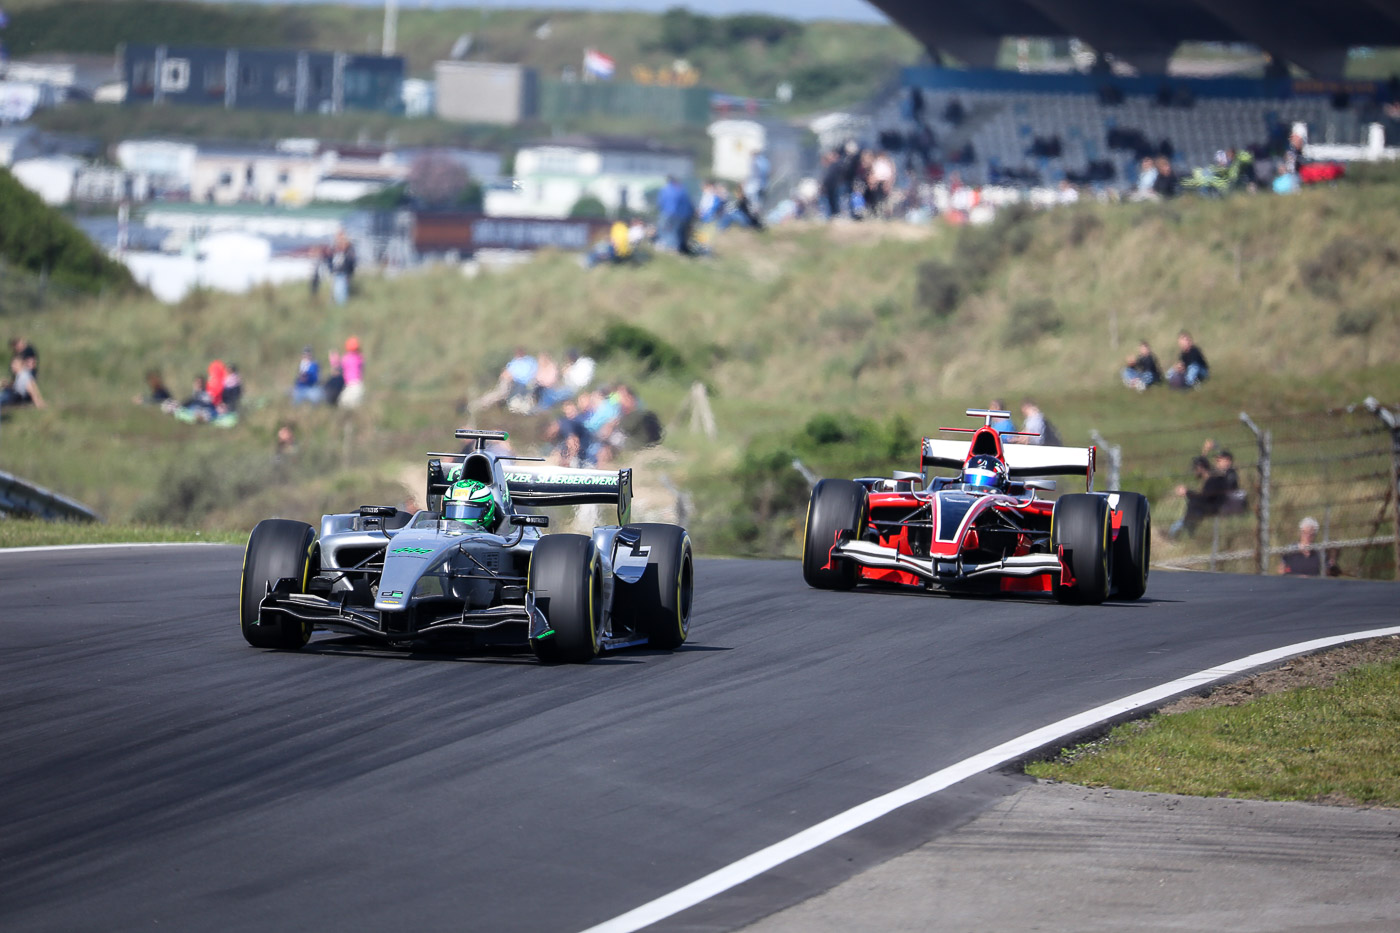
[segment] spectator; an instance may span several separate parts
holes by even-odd
[[[843,163],[838,150],[832,150],[822,156],[821,199],[825,206],[827,218],[836,218],[841,212],[841,199]]]
[[[1210,376],[1206,359],[1189,332],[1183,329],[1178,335],[1177,342],[1180,353],[1179,359],[1167,373],[1167,380],[1170,387],[1182,389],[1196,387]]]
[[[298,441],[294,424],[290,422],[283,422],[276,430],[275,437],[274,460],[280,462],[296,455],[298,448]]]
[[[1223,478],[1225,497],[1221,504],[1220,515],[1241,515],[1247,511],[1248,496],[1245,490],[1240,487],[1239,480],[1232,453],[1227,449],[1223,449],[1214,456],[1214,471]]]
[[[1140,339],[1136,356],[1128,356],[1126,368],[1122,372],[1122,379],[1125,386],[1144,392],[1148,387],[1161,381],[1162,377],[1158,362],[1146,339]]]
[[[689,194],[679,180],[672,176],[667,176],[666,182],[658,195],[658,219],[657,242],[660,248],[683,253],[687,248],[690,226],[694,216],[694,207]]]
[[[709,180],[703,185],[700,202],[698,207],[697,222],[701,224],[716,223],[723,212],[725,201],[722,187],[717,180]]]
[[[145,378],[147,386],[147,394],[133,397],[133,404],[150,404],[159,406],[172,397],[158,370],[152,369],[147,371]]]
[[[1157,175],[1153,182],[1153,192],[1162,199],[1170,199],[1178,195],[1180,190],[1179,180],[1174,172],[1170,158],[1164,155],[1156,159]]]
[[[587,450],[592,444],[592,439],[583,422],[583,417],[578,405],[573,401],[566,401],[561,409],[561,416],[547,429],[546,436],[554,445],[552,452],[553,461],[562,466],[576,467],[580,465]]]
[[[884,217],[889,216],[891,200],[897,177],[897,170],[894,160],[887,152],[882,151],[875,154],[870,162],[866,177],[866,194],[867,206],[871,213]]]
[[[524,396],[529,397],[534,395],[535,382],[539,364],[535,357],[529,355],[523,346],[517,346],[511,359],[499,374],[496,388],[471,404],[471,409],[476,411]]]
[[[1043,446],[1060,446],[1061,440],[1057,431],[1033,399],[1025,398],[1020,405],[1023,417],[1022,435],[1014,438],[1015,442]]]
[[[313,348],[308,345],[303,348],[297,372],[291,392],[293,405],[308,404],[318,404],[324,401],[324,391],[320,384],[319,366],[315,358]]]
[[[1132,196],[1132,200],[1149,200],[1156,197],[1155,184],[1159,174],[1153,157],[1147,156],[1142,158],[1136,186]]]
[[[1277,569],[1277,573],[1301,576],[1321,576],[1323,571],[1322,553],[1314,544],[1319,528],[1319,523],[1311,516],[1302,518],[1299,524],[1299,540],[1296,548],[1283,555]]]
[[[10,360],[11,378],[0,390],[0,407],[31,404],[37,409],[46,408],[46,403],[42,395],[36,375],[37,365],[37,355],[27,356],[18,353]]]
[[[341,369],[344,382],[344,387],[338,395],[338,407],[348,409],[358,408],[363,399],[363,359],[358,338],[353,336],[347,338],[341,358]]]
[[[34,379],[38,380],[40,371],[39,364],[39,353],[23,335],[12,338],[10,345],[12,352],[12,357],[17,357],[26,361],[33,361],[30,370]]]
[[[324,401],[327,405],[336,406],[345,387],[345,380],[342,367],[342,357],[338,351],[333,350],[328,353],[328,366],[329,374],[322,386],[323,390]]]
[[[990,426],[1000,434],[1004,435],[1009,433],[1013,435],[1017,431],[1014,421],[1009,417],[993,419]],[[998,411],[1008,411],[1005,401],[999,397],[991,401],[991,410]]]
[[[1190,490],[1184,485],[1178,485],[1175,491],[1177,496],[1187,498],[1184,515],[1171,525],[1168,532],[1171,537],[1176,537],[1183,531],[1190,535],[1203,518],[1218,515],[1227,495],[1226,482],[1223,476],[1212,471],[1210,463],[1205,457],[1199,456],[1192,459],[1192,470],[1201,485],[1200,490]]]
[[[196,375],[192,381],[191,394],[184,400],[175,405],[171,412],[179,419],[189,421],[210,422],[218,415],[216,404],[208,390],[206,376]]]
[[[345,305],[348,300],[352,279],[357,263],[355,249],[345,232],[342,230],[337,233],[327,259],[327,265],[332,281],[332,295],[336,305]]]
[[[223,396],[227,374],[226,366],[222,361],[215,359],[208,366],[206,381],[206,388],[216,408],[223,405],[224,401]]]
[[[771,162],[764,149],[760,149],[754,153],[750,174],[743,187],[743,192],[755,213],[761,213],[763,204],[768,192],[771,173]]]
[[[237,411],[242,396],[243,388],[241,377],[237,364],[229,364],[227,373],[224,379],[222,398],[222,408],[224,412],[233,413]]]

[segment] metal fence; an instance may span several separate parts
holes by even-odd
[[[1312,517],[1319,524],[1315,546],[1325,555],[1326,572],[1336,575],[1400,580],[1400,514],[1396,513],[1400,477],[1400,415],[1372,399],[1345,408],[1253,415],[1243,411],[1238,419],[1166,429],[1159,427],[1105,437],[1094,431],[1093,440],[1100,448],[1100,469],[1109,487],[1143,491],[1151,502],[1157,534],[1152,562],[1159,567],[1275,574],[1285,556],[1297,551],[1301,521]],[[1176,524],[1186,516],[1187,500],[1178,489],[1200,489],[1202,480],[1193,475],[1190,461],[1205,451],[1216,466],[1216,453],[1232,453],[1243,499],[1236,508],[1212,509],[1193,526]]]

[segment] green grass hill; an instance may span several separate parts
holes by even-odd
[[[663,256],[644,266],[583,270],[572,255],[542,254],[526,266],[467,277],[451,266],[391,277],[364,274],[353,302],[343,309],[313,302],[305,287],[266,289],[242,296],[198,294],[175,306],[113,295],[6,314],[5,326],[41,348],[48,410],[8,412],[0,438],[0,467],[88,503],[113,519],[236,531],[274,513],[313,521],[324,510],[402,499],[401,476],[419,471],[424,451],[450,445],[462,401],[487,389],[515,344],[557,353],[574,343],[612,352],[600,362],[600,378],[629,380],[670,428],[664,448],[637,454],[638,483],[652,502],[668,501],[662,478],[690,494],[696,544],[707,554],[795,554],[807,487],[790,463],[795,455],[824,476],[916,467],[917,436],[964,422],[962,408],[1034,393],[1069,443],[1086,444],[1091,428],[1124,439],[1128,489],[1146,484],[1155,510],[1169,514],[1171,479],[1132,474],[1139,447],[1184,463],[1200,440],[1194,426],[1221,425],[1229,442],[1246,448],[1239,411],[1264,421],[1356,402],[1368,395],[1400,402],[1400,184],[1362,173],[1340,186],[1283,198],[1265,195],[1141,205],[1087,205],[1044,213],[1007,212],[990,227],[815,224],[721,235],[709,260]],[[233,430],[187,425],[131,402],[148,367],[163,369],[177,394],[215,357],[240,364],[248,390],[248,411]],[[285,393],[304,343],[323,353],[352,334],[366,345],[368,402],[356,413],[289,408]],[[1193,329],[1215,372],[1198,392],[1128,392],[1116,371],[1141,334],[1167,356],[1180,327]],[[708,384],[719,434],[713,441],[690,431],[683,407],[695,380]],[[480,427],[508,426],[525,447],[539,440],[547,420],[492,413],[474,418]],[[302,434],[298,456],[274,462],[274,429],[290,418]]]

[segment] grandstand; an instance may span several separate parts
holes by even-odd
[[[1169,154],[1179,170],[1210,164],[1217,150],[1253,148],[1261,156],[1284,142],[1295,123],[1307,125],[1309,141],[1354,145],[1365,141],[1371,99],[1364,96],[1339,108],[1336,94],[1293,94],[1292,82],[1235,80],[1131,79],[1113,82],[1120,94],[1106,96],[1088,75],[1024,75],[1012,73],[907,68],[901,89],[878,107],[870,120],[877,134],[908,136],[918,128],[908,114],[907,88],[919,87],[924,103],[924,120],[934,131],[943,163],[972,185],[1010,178],[1028,184],[1054,184],[1063,179],[1124,187],[1133,184],[1138,160],[1146,154]],[[956,125],[942,117],[954,100],[964,113]],[[959,160],[958,153],[971,153],[971,161]],[[1352,90],[1367,91],[1360,83],[1351,83]]]
[[[994,3],[969,3],[964,0],[871,0],[875,5],[926,45],[933,61],[959,60],[970,68],[923,67],[904,70],[900,90],[875,106],[869,122],[871,141],[907,139],[919,129],[907,107],[909,88],[921,89],[924,122],[936,135],[935,160],[975,185],[1000,180],[1021,184],[1055,184],[1064,179],[1128,187],[1142,155],[1168,154],[1180,171],[1211,163],[1218,150],[1251,148],[1258,156],[1281,150],[1295,124],[1305,124],[1310,142],[1358,146],[1368,139],[1370,121],[1382,118],[1381,106],[1400,99],[1400,82],[1343,81],[1342,74],[1350,48],[1400,45],[1400,4],[1370,0],[1297,0],[1268,4],[1255,0],[998,0]],[[995,70],[1003,40],[1012,37],[1078,39],[1094,49],[1088,72],[1038,74]],[[1264,78],[1168,76],[1168,61],[1186,41],[1252,46],[1268,64]],[[1400,127],[1393,107],[1388,122],[1389,146],[1400,145]],[[963,111],[960,120],[940,119],[953,100]],[[1311,76],[1302,80],[1289,77],[1299,70]]]

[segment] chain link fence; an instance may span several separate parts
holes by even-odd
[[[1108,438],[1093,431],[1093,442],[1100,447],[1100,471],[1109,484],[1102,488],[1121,488],[1143,492],[1151,502],[1155,529],[1153,563],[1158,567],[1248,573],[1278,573],[1285,558],[1299,551],[1300,522],[1309,517],[1318,524],[1315,546],[1322,555],[1325,574],[1376,579],[1400,579],[1400,516],[1397,512],[1397,492],[1400,481],[1400,414],[1372,399],[1343,409],[1300,411],[1253,416],[1245,411],[1235,420],[1118,433]],[[1240,492],[1204,505],[1198,500],[1189,516],[1190,497],[1181,490],[1201,491],[1204,479],[1192,472],[1192,458],[1204,454],[1217,472],[1222,451],[1232,454]]]

